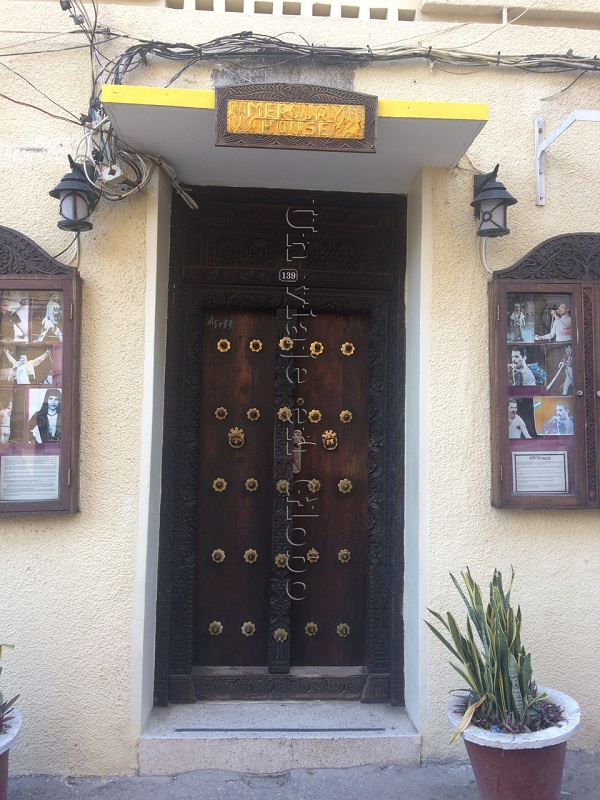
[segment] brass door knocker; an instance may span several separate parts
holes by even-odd
[[[336,449],[338,445],[338,441],[337,434],[332,430],[326,430],[322,435],[322,439],[323,445],[325,449],[331,451]]]
[[[235,427],[231,429],[228,434],[229,444],[232,448],[237,449],[241,448],[245,442],[245,434],[242,428]]]

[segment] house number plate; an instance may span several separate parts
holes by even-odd
[[[279,282],[298,282],[298,269],[293,269],[286,268],[279,270]]]

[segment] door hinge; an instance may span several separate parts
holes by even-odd
[[[498,303],[497,308],[497,320],[499,323],[500,319],[500,308]]]
[[[70,318],[72,321],[73,317],[73,303],[71,303],[70,306]]]
[[[501,463],[500,468],[500,482],[503,482],[503,466]]]
[[[71,484],[71,469],[68,469],[67,476],[67,483],[69,487]]]

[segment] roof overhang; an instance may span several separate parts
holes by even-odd
[[[421,167],[453,167],[464,154],[488,119],[488,105],[477,103],[412,101],[378,99],[376,153],[359,153],[227,147],[215,146],[215,91],[112,85],[105,85],[102,94],[102,102],[118,137],[129,146],[162,156],[175,170],[180,182],[191,185],[211,185],[265,188],[284,188],[406,194]]]

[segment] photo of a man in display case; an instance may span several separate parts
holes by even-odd
[[[43,402],[39,410],[31,416],[29,422],[30,442],[34,443],[42,444],[61,441],[62,433],[62,413],[61,409],[62,399],[62,395],[59,389],[51,388],[46,391]]]
[[[570,409],[569,405],[563,402],[557,402],[555,406],[555,414],[546,421],[541,427],[540,433],[543,435],[574,435],[574,419],[570,414]]]
[[[526,423],[518,413],[518,409],[517,400],[513,399],[508,399],[508,423],[509,439],[519,439],[523,438],[530,439],[532,438],[528,430]]]
[[[528,364],[527,348],[519,347],[514,347],[511,351],[511,361],[508,365],[508,383],[512,386],[528,386],[545,385],[546,381],[546,373],[539,363],[535,362]]]
[[[29,360],[25,354],[21,354],[18,359],[14,357],[8,349],[4,347],[4,354],[6,358],[12,366],[12,373],[9,378],[9,382],[14,382],[21,385],[28,385],[34,383],[51,382],[52,362],[51,352],[49,348],[40,356]],[[36,367],[40,366],[43,362],[47,362],[46,368],[36,374]],[[6,380],[6,369],[3,376]]]
[[[552,325],[550,330],[546,335],[535,335],[535,341],[549,341],[554,340],[557,342],[571,342],[571,318],[570,311],[565,302],[559,304],[556,309],[551,309],[550,313],[552,320]]]
[[[18,299],[12,296],[0,295],[0,339],[4,341],[16,341],[21,342],[28,341],[29,319],[29,307],[25,299]]]

